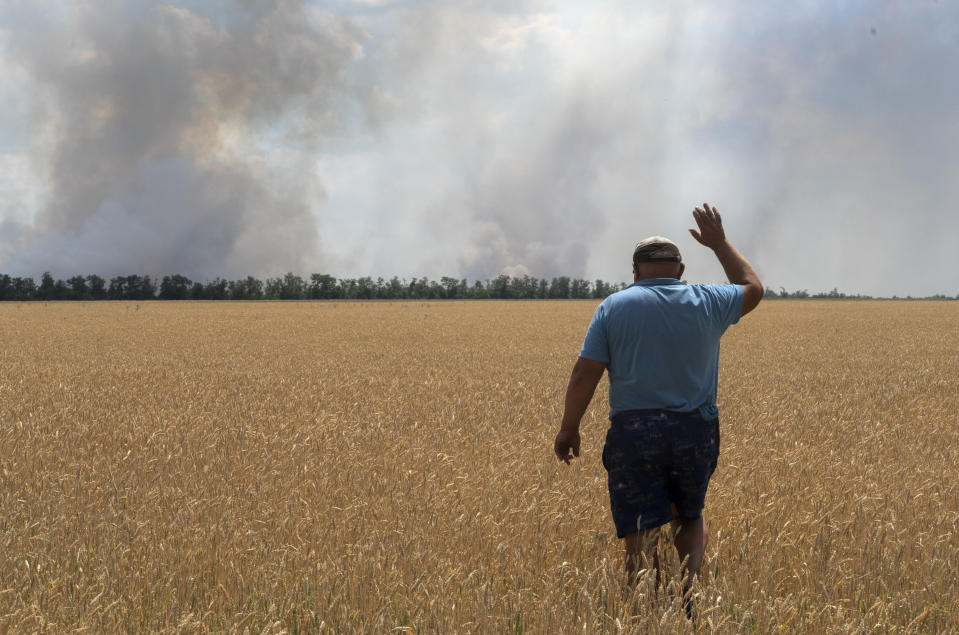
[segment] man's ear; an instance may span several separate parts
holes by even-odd
[[[681,280],[684,272],[685,270],[685,265],[684,263],[680,263],[679,269],[676,278]]]
[[[634,282],[637,278],[638,279],[639,274],[637,262],[633,262],[632,267],[632,269],[634,277]]]

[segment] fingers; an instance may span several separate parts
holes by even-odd
[[[689,229],[691,235],[702,245],[714,249],[722,244],[725,239],[725,234],[722,223],[721,217],[717,209],[707,203],[703,203],[702,207],[696,207],[692,213],[698,226],[698,231],[695,229]]]
[[[697,207],[693,211],[693,215],[701,230],[711,227],[716,227],[721,226],[722,220],[717,208],[711,207],[708,203],[704,203],[702,208]]]
[[[699,211],[701,211],[702,215],[706,218],[712,222],[717,224],[721,223],[721,218],[718,211],[717,207],[712,207],[707,203],[703,203],[703,209],[695,208]]]
[[[693,212],[694,218],[699,228],[700,232],[705,232],[709,230],[711,224],[706,212],[699,208],[695,208]],[[695,233],[694,236],[699,240]]]
[[[711,207],[706,203],[703,204],[704,209],[707,211],[717,224],[721,224],[722,220],[717,208],[715,206]]]

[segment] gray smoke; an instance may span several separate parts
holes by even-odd
[[[631,247],[644,236],[660,233],[680,242],[690,280],[719,281],[725,277],[713,258],[687,235],[692,207],[708,200],[723,212],[730,235],[771,286],[889,295],[959,293],[959,216],[951,211],[959,197],[959,115],[959,4],[892,0],[846,4],[821,0],[784,6],[737,0],[722,3],[630,2],[340,0],[314,5],[298,2],[177,2],[178,7],[144,3],[92,2],[68,14],[22,9],[28,16],[7,17],[0,71],[11,85],[32,87],[31,107],[0,113],[0,121],[30,121],[29,135],[6,126],[7,145],[30,147],[30,154],[3,153],[4,131],[0,128],[0,195],[41,208],[35,219],[0,205],[0,271],[185,273],[195,278],[323,271],[339,276],[459,276],[484,279],[503,273],[629,280]],[[30,204],[39,187],[46,198]]]
[[[467,9],[456,3],[395,11],[391,18],[400,27],[388,34],[381,82],[420,122],[416,133],[395,133],[376,161],[364,164],[370,182],[388,184],[368,208],[390,207],[391,217],[375,219],[390,241],[366,241],[365,270],[387,274],[398,269],[432,275],[459,267],[461,275],[484,278],[504,272],[628,279],[631,247],[644,236],[663,233],[681,242],[690,279],[719,281],[725,277],[713,258],[687,235],[692,207],[707,201],[721,206],[730,234],[771,285],[797,289],[912,295],[959,292],[959,255],[950,242],[959,230],[959,216],[948,212],[959,195],[957,138],[959,85],[959,8],[951,3],[885,2],[842,7],[826,2],[764,8],[747,1],[721,4],[604,2],[586,6],[563,3],[506,13]],[[399,197],[393,183],[404,183]]]
[[[228,23],[219,23],[183,8],[163,4],[99,1],[73,4],[65,15],[45,15],[38,10],[17,15],[18,30],[4,33],[5,54],[31,81],[30,109],[36,137],[47,142],[32,144],[34,169],[41,173],[47,196],[31,223],[7,221],[7,269],[35,274],[48,268],[57,275],[80,273],[183,273],[197,278],[301,271],[316,260],[319,243],[314,208],[325,196],[310,158],[317,146],[346,127],[348,118],[363,118],[363,102],[349,84],[348,67],[360,53],[365,33],[348,21],[292,0],[240,3]]]

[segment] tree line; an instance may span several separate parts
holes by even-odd
[[[204,283],[179,275],[165,276],[157,281],[147,275],[118,276],[107,280],[97,275],[75,276],[66,280],[54,279],[50,272],[44,272],[38,285],[33,279],[0,274],[0,301],[65,300],[286,300],[331,299],[357,300],[380,299],[601,299],[627,286],[623,283],[609,283],[599,279],[593,281],[562,276],[546,280],[529,276],[513,277],[502,275],[492,279],[469,284],[467,280],[443,276],[439,281],[415,277],[409,280],[393,277],[389,279],[367,277],[338,279],[328,274],[313,274],[307,279],[291,272],[279,277],[261,280],[251,276],[238,280],[215,279]]]
[[[609,283],[600,279],[592,281],[564,276],[547,279],[528,276],[512,277],[504,274],[492,279],[470,283],[466,280],[443,276],[439,281],[426,278],[401,279],[395,276],[387,280],[381,277],[336,278],[328,274],[312,274],[308,279],[292,273],[263,281],[251,276],[238,280],[215,279],[204,283],[191,280],[183,275],[165,276],[157,281],[147,275],[117,276],[107,280],[97,275],[75,276],[64,281],[44,272],[38,285],[32,278],[0,274],[0,301],[73,300],[297,300],[324,299],[362,300],[502,299],[601,299],[628,286],[628,283]],[[873,299],[867,295],[841,293],[836,289],[826,293],[810,293],[805,290],[789,292],[782,288],[778,291],[767,287],[765,298],[770,299]],[[935,295],[928,299],[953,299],[944,295]]]
[[[872,296],[861,294],[847,294],[839,291],[835,288],[828,292],[809,293],[808,290],[800,290],[789,292],[781,286],[778,292],[768,286],[765,290],[764,298],[769,299],[851,299],[862,300],[877,299]],[[915,298],[908,296],[902,299],[953,300],[959,300],[959,293],[954,298],[943,294],[937,294],[930,296]],[[895,295],[888,299],[901,299]]]

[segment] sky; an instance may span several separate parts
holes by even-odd
[[[888,296],[959,295],[959,81],[959,3],[952,0],[755,2],[476,0],[424,2],[380,0],[169,0],[36,0],[0,3],[0,224],[0,272],[16,275],[185,275],[195,280],[322,272],[337,276],[491,278],[501,274],[631,281],[631,250],[644,236],[665,234],[680,245],[690,282],[722,282],[725,276],[712,254],[690,237],[691,209],[706,202],[719,207],[729,237],[771,287]]]

